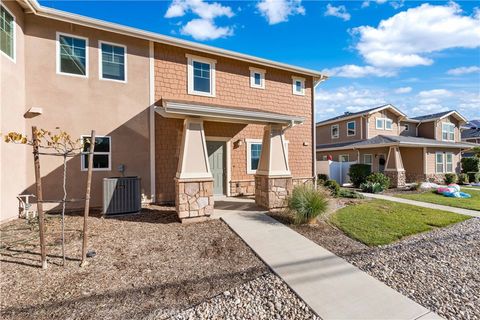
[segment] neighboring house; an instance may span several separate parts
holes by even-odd
[[[330,160],[342,162],[348,161],[369,164],[374,172],[383,172],[391,178],[394,185],[401,186],[408,182],[431,180],[439,182],[443,181],[445,173],[460,172],[461,151],[471,148],[471,144],[461,142],[459,127],[467,121],[462,115],[455,111],[451,111],[411,118],[407,117],[404,113],[392,105],[387,105],[352,113],[348,113],[316,123],[317,161],[325,161]],[[317,167],[326,168],[325,164]]]
[[[461,137],[462,141],[467,142],[473,143],[480,144],[480,120],[474,120],[467,123],[463,126],[461,128]]]
[[[315,175],[314,87],[326,78],[319,72],[93,19],[41,6],[34,0],[2,1],[1,8],[1,108],[0,121],[2,134],[12,131],[30,133],[32,125],[50,130],[58,127],[79,138],[86,139],[94,128],[98,137],[95,152],[91,205],[97,207],[102,205],[102,178],[124,174],[141,177],[144,202],[176,203],[180,218],[194,218],[207,216],[213,211],[214,195],[255,195],[258,204],[268,207],[280,206],[293,184],[313,179]],[[35,193],[32,155],[29,147],[2,143],[0,147],[0,222],[18,216],[16,196],[22,193]],[[61,198],[61,159],[41,156],[41,169],[45,200]],[[68,191],[70,198],[84,197],[86,177],[86,156],[78,156],[68,161]]]

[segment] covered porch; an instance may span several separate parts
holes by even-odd
[[[289,115],[259,111],[252,109],[244,109],[179,101],[164,101],[155,108],[156,112],[164,118],[182,119],[181,140],[178,153],[178,162],[175,178],[175,206],[180,219],[184,221],[193,221],[204,220],[213,214],[215,199],[231,195],[229,183],[234,160],[230,154],[236,145],[245,143],[245,139],[233,141],[232,134],[222,134],[221,131],[228,131],[229,127],[254,124],[262,131],[261,148],[257,169],[254,176],[255,202],[258,206],[267,209],[284,206],[286,198],[289,194],[293,186],[285,140],[285,131],[294,126],[304,122],[303,118]]]

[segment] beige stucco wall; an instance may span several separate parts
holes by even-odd
[[[434,121],[430,121],[430,122],[421,123],[418,127],[418,137],[428,138],[431,139],[435,139]]]
[[[439,148],[427,148],[426,161],[426,168],[427,174],[434,174],[436,173],[435,168],[435,156],[436,152],[449,152],[453,153],[453,164],[454,172],[458,174],[459,173],[461,172],[461,163],[460,165],[461,157],[461,153],[459,149]]]
[[[364,132],[366,127],[364,118],[359,116],[353,119],[345,120],[327,124],[325,125],[320,125],[316,127],[316,141],[317,145],[337,143],[352,141],[357,141],[361,140],[365,138]],[[347,134],[347,122],[355,121],[356,130],[355,135],[349,136]],[[339,126],[339,137],[335,139],[331,139],[331,128],[334,124]]]
[[[68,132],[72,137],[77,138],[95,129],[97,135],[111,135],[112,158],[110,171],[95,171],[93,175],[91,206],[100,206],[102,197],[102,178],[112,176],[120,176],[117,167],[123,163],[126,168],[125,175],[140,176],[142,180],[142,191],[146,196],[150,197],[149,138],[149,49],[147,41],[132,38],[58,21],[47,19],[29,14],[26,19],[26,44],[25,48],[26,82],[26,108],[35,107],[43,107],[43,114],[25,121],[27,133],[32,125],[50,130],[58,127]],[[56,74],[56,31],[88,38],[88,78]],[[99,59],[98,44],[99,40],[127,45],[127,83],[99,80]],[[60,181],[62,174],[61,159],[54,157],[41,157],[41,164],[45,199],[58,199],[61,194]],[[80,171],[80,157],[78,156],[68,161],[69,197],[82,198],[85,192],[86,172]],[[34,182],[31,156],[27,157],[27,183],[25,187],[31,190]],[[83,202],[76,205],[83,206]]]
[[[402,136],[407,136],[416,137],[416,131],[417,123],[411,122],[407,122],[401,121],[400,124],[399,130],[399,134]],[[405,125],[408,125],[408,130],[405,129]]]
[[[2,1],[2,4],[14,15],[16,23],[15,33],[16,37],[15,49],[15,62],[0,52],[0,134],[5,134],[11,131],[21,132],[25,132],[25,122],[23,116],[26,110],[25,99],[25,80],[24,57],[24,17],[22,9],[14,1]],[[3,143],[3,137],[0,141],[0,222],[12,219],[18,217],[18,203],[16,196],[23,192],[26,182],[25,172],[27,164],[26,159],[27,149],[23,146]]]
[[[400,152],[402,157],[404,168],[406,172],[406,176],[407,182],[413,182],[420,179],[421,176],[423,181],[424,167],[424,161],[423,148],[400,147]]]
[[[384,135],[397,136],[400,134],[399,127],[399,116],[387,109],[374,113],[369,116],[368,123],[368,138],[372,138],[378,135]],[[393,120],[392,126],[392,130],[376,129],[376,118],[387,118]]]

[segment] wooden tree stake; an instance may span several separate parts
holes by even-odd
[[[89,212],[90,195],[91,189],[92,170],[93,164],[93,160],[95,144],[95,130],[91,131],[90,145],[88,157],[88,165],[87,182],[85,202],[84,217],[83,232],[82,255],[82,260],[80,266],[82,267],[87,265],[86,255],[87,251],[87,228],[88,224],[87,223]]]
[[[39,230],[40,244],[41,255],[42,269],[46,269],[47,267],[46,250],[44,228],[44,224],[43,199],[42,188],[40,171],[39,152],[39,142],[37,136],[37,130],[36,126],[32,126],[32,131],[33,151],[35,172],[36,188],[37,206],[39,226]]]

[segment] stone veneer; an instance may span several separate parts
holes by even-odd
[[[255,180],[238,180],[236,181],[231,181],[230,184],[230,195],[233,196],[239,196],[254,195],[255,193]]]
[[[430,174],[426,174],[425,177],[425,181],[433,182],[439,184],[444,184],[445,182],[445,174],[441,173],[434,173]]]
[[[384,173],[386,176],[390,178],[390,183],[391,187],[402,187],[406,185],[406,176],[405,171],[384,171]]]
[[[214,204],[213,191],[213,180],[197,180],[187,179],[183,180],[179,179],[175,179],[176,195],[176,207],[177,213],[182,222],[205,220],[213,213]]]
[[[260,206],[268,209],[279,208],[285,207],[287,198],[290,194],[292,190],[293,186],[293,182],[291,177],[271,177],[260,175],[255,175],[255,200],[256,204]]]

